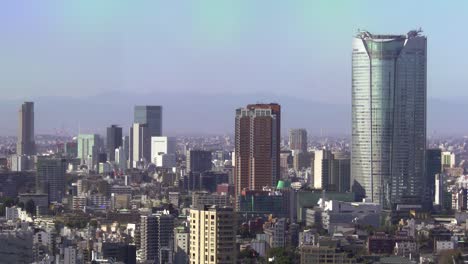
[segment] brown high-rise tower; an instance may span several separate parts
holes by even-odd
[[[245,108],[240,108],[236,110],[235,129],[235,188],[236,196],[240,195],[242,189],[256,190],[260,190],[265,186],[275,186],[280,177],[280,135],[281,125],[280,118],[281,108],[279,104],[259,104],[249,105]]]
[[[26,102],[21,105],[19,112],[19,126],[17,144],[17,155],[35,155],[36,153],[35,149],[34,132],[34,102]]]

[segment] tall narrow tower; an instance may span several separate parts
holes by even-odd
[[[352,147],[351,170],[354,191],[379,203],[385,208],[389,208],[393,205],[409,199],[413,201],[422,199],[425,183],[426,117],[426,94],[427,58],[426,53],[427,39],[417,31],[411,31],[405,35],[375,35],[368,32],[359,32],[353,40],[352,63]]]
[[[260,190],[265,186],[275,186],[280,177],[280,120],[281,108],[279,104],[254,104],[236,110],[235,127],[235,188],[236,196],[240,195],[243,189],[256,190]]]
[[[36,155],[34,136],[34,102],[24,102],[19,110],[19,125],[17,147],[17,155]]]

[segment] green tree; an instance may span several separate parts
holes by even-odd
[[[274,259],[273,263],[278,264],[286,264],[299,263],[300,258],[298,254],[292,249],[286,248],[271,248],[268,252],[268,258],[274,258]]]

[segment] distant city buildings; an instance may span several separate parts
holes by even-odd
[[[150,162],[151,158],[151,137],[149,128],[147,124],[134,123],[130,130],[129,156],[129,163],[131,168],[136,168],[139,163],[143,163],[144,164]]]
[[[296,153],[306,153],[308,148],[307,143],[307,131],[304,129],[290,129],[289,132],[289,148]]]
[[[79,134],[77,138],[78,150],[78,155],[77,157],[81,160],[81,164],[86,164],[92,170],[97,165],[98,161],[98,156],[101,145],[100,144],[100,137],[96,134]]]
[[[351,172],[353,181],[354,191],[381,204],[386,208],[390,208],[395,204],[401,203],[407,197],[422,200],[425,182],[426,116],[427,70],[426,37],[421,35],[419,31],[411,31],[404,35],[380,35],[363,32],[358,33],[353,41],[352,70],[352,143]]]

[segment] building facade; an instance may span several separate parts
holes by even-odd
[[[120,147],[122,146],[122,128],[116,125],[111,125],[111,126],[107,128],[106,142],[107,156],[108,160],[112,162],[115,161],[115,150]]]
[[[36,154],[34,134],[34,102],[24,102],[19,110],[19,126],[18,130],[17,153],[19,155],[27,155],[27,156]]]
[[[243,189],[256,190],[261,190],[266,186],[275,186],[280,177],[280,154],[281,108],[279,104],[271,103],[273,104],[255,104],[242,108],[236,109],[235,126],[235,188],[236,196],[240,195]]]
[[[162,136],[162,110],[163,112],[162,106],[134,106],[134,123],[146,124],[148,128],[150,137],[157,136]]]
[[[190,210],[190,230],[191,234],[190,245],[190,264],[232,264],[236,263],[236,228],[237,224],[236,219],[236,215],[232,208],[227,207],[206,206]]]
[[[298,152],[304,153],[307,152],[307,131],[304,129],[290,129],[289,134],[289,146],[290,150],[294,151],[295,153]]]
[[[352,63],[352,146],[351,169],[354,191],[381,204],[386,208],[390,208],[395,204],[400,202],[405,195],[422,199],[424,188],[426,136],[426,78],[427,74],[426,37],[421,35],[419,31],[411,31],[405,35],[375,35],[368,32],[359,32],[353,40]]]

